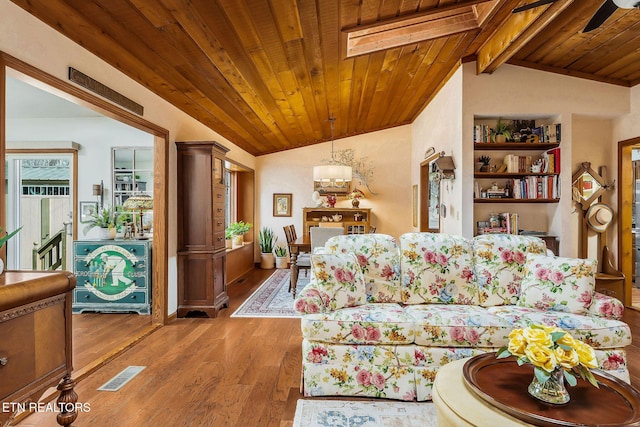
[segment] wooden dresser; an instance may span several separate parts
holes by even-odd
[[[229,299],[226,290],[225,206],[225,157],[228,149],[215,142],[199,141],[195,142],[176,142],[177,152],[178,211],[177,215],[178,259],[178,300],[177,317],[204,314],[210,317],[216,317],[220,308],[228,306]]]
[[[64,426],[72,424],[77,415],[75,408],[77,396],[73,390],[74,384],[71,379],[72,365],[72,293],[76,283],[75,276],[68,272],[52,272],[8,271],[0,276],[0,399],[3,407],[0,413],[0,426],[5,424],[19,408],[20,404],[27,402],[36,402],[48,388],[57,386],[61,393],[57,401],[57,407],[62,409],[57,416],[57,423]]]

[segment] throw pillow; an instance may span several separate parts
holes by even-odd
[[[576,314],[586,314],[594,296],[595,288],[595,276],[597,269],[597,259],[578,259],[532,254],[528,254],[521,286],[521,293],[517,303],[518,306],[531,307],[545,311],[555,311],[568,312]]]
[[[546,245],[544,241],[536,237],[530,236],[499,234],[491,234],[489,235],[480,235],[472,238],[474,271],[479,289],[480,306],[486,307],[516,304],[520,290],[527,254],[546,254]]]
[[[313,254],[311,257],[312,273],[316,280],[318,292],[326,309],[333,310],[346,307],[352,307],[362,305],[366,303],[366,298],[364,277],[356,256],[352,253],[336,253],[332,254]]]

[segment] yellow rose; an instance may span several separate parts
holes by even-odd
[[[574,347],[575,340],[574,339],[569,333],[565,333],[561,338],[555,342],[559,345],[563,345],[571,347]]]
[[[510,332],[509,337],[508,351],[513,355],[517,357],[524,356],[524,353],[527,343],[522,333],[522,329],[515,329]]]
[[[579,362],[581,364],[587,368],[598,368],[598,363],[596,358],[594,349],[590,346],[579,340],[574,340],[573,346],[578,356]]]
[[[559,365],[566,369],[571,369],[579,364],[579,359],[578,355],[576,351],[572,349],[568,350],[564,350],[562,347],[558,347],[554,350],[554,354]]]
[[[532,364],[543,369],[548,372],[552,371],[556,368],[557,364],[556,358],[554,352],[547,346],[534,343],[528,345],[525,350],[526,357],[530,360]]]
[[[545,329],[531,328],[526,328],[523,332],[524,337],[529,344],[537,344],[541,346],[547,347],[551,347],[553,343],[550,335]]]

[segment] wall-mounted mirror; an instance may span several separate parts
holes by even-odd
[[[572,191],[573,195],[573,199],[576,203],[580,204],[583,210],[587,210],[593,202],[597,200],[606,189],[606,185],[603,178],[591,168],[590,162],[583,162],[578,170],[573,174],[573,186]]]

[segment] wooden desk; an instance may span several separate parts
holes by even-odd
[[[296,289],[298,277],[298,271],[297,258],[299,253],[304,252],[310,252],[311,249],[310,236],[311,235],[305,234],[289,244],[291,263],[290,269],[291,271],[291,279],[290,288],[292,292],[294,299],[296,294]]]
[[[3,409],[0,413],[0,425],[4,425],[19,408],[20,404],[37,401],[48,388],[56,386],[61,393],[56,402],[65,404],[57,416],[57,423],[64,426],[71,425],[76,418],[77,414],[75,407],[77,396],[73,389],[75,383],[71,380],[72,364],[72,293],[77,280],[70,272],[52,272],[8,271],[0,277],[0,401],[3,405]],[[9,410],[3,411],[6,406]]]

